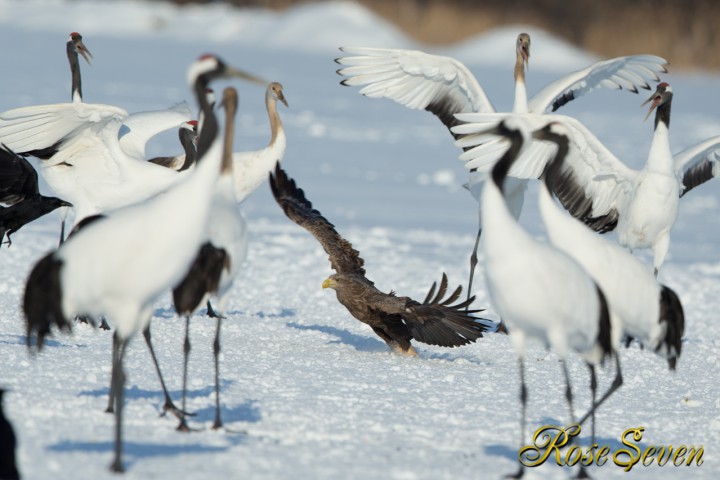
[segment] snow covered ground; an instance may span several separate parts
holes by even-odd
[[[396,356],[364,325],[353,319],[320,284],[331,271],[325,253],[310,235],[286,219],[264,187],[242,206],[252,231],[249,258],[236,286],[224,332],[221,369],[223,414],[228,431],[210,431],[213,416],[212,343],[215,322],[199,316],[193,320],[189,402],[199,433],[177,434],[173,417],[160,417],[161,391],[143,341],[135,339],[126,356],[128,383],[125,427],[127,479],[192,479],[443,479],[498,478],[517,469],[519,403],[516,360],[506,336],[491,334],[470,346],[450,350],[417,344],[418,358]],[[0,1],[3,72],[0,111],[20,106],[67,101],[70,93],[64,45],[69,31],[79,31],[95,57],[92,66],[82,65],[85,101],[120,105],[130,111],[161,108],[191,97],[185,83],[185,67],[200,54],[214,51],[234,65],[283,83],[290,108],[280,107],[289,140],[284,165],[313,202],[361,252],[370,278],[381,288],[420,298],[444,270],[453,284],[465,283],[477,221],[477,203],[460,187],[467,175],[445,129],[433,117],[385,101],[362,98],[355,89],[340,86],[333,59],[340,45],[419,47],[381,19],[352,3],[330,2],[274,13],[261,10],[236,11],[221,5],[180,8],[156,2]],[[716,478],[720,467],[720,247],[720,188],[712,182],[685,196],[661,280],[678,292],[686,310],[686,335],[677,372],[669,374],[665,361],[636,347],[621,352],[625,383],[598,413],[598,442],[618,451],[624,430],[644,426],[642,445],[704,446],[703,466],[635,466],[629,474],[611,463],[590,469],[594,478]],[[0,386],[9,389],[4,408],[16,427],[20,468],[27,479],[109,479],[114,418],[104,412],[108,390],[111,334],[78,324],[72,336],[56,336],[35,359],[27,353],[20,302],[26,277],[36,260],[56,245],[59,217],[54,213],[18,232],[0,254]],[[442,51],[467,63],[499,110],[511,108],[514,43],[518,31],[528,30],[534,40],[527,86],[531,95],[555,77],[596,60],[543,32],[521,26],[498,30]],[[646,97],[622,92],[597,92],[570,105],[563,112],[579,117],[621,158],[636,167],[644,162],[653,130],[639,106]],[[666,77],[675,91],[671,133],[674,152],[719,132],[718,75],[674,72]],[[558,358],[535,344],[527,355],[530,432],[546,424],[566,425],[568,419]],[[173,316],[169,296],[157,305],[152,326],[158,354],[173,396],[179,399],[183,324]],[[261,87],[238,84],[241,98],[236,148],[258,149],[269,139]],[[589,406],[587,369],[577,360],[570,363],[580,412]],[[567,478],[577,471],[549,465],[527,471],[527,478]],[[520,221],[533,232],[543,237],[532,192]],[[152,142],[150,155],[179,150],[174,131]],[[475,292],[478,306],[488,306],[482,278]],[[608,386],[614,371],[603,372],[601,388]],[[583,431],[581,445],[589,443],[589,431]]]

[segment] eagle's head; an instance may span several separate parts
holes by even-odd
[[[323,281],[322,286],[323,289],[327,288],[331,288],[335,289],[338,285],[338,281],[335,274],[333,274],[327,278]]]

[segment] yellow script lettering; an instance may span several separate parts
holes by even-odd
[[[564,428],[556,426],[544,426],[537,430],[533,436],[533,445],[526,446],[521,449],[518,454],[519,461],[526,467],[533,467],[541,465],[548,459],[551,453],[555,452],[555,460],[558,465],[562,465],[562,455],[559,449],[566,445],[571,437],[580,434],[580,429],[579,425],[575,424]]]
[[[644,426],[632,429],[628,429],[623,432],[622,439],[622,443],[626,446],[631,448],[635,451],[635,455],[628,449],[621,449],[615,452],[613,456],[613,462],[617,465],[624,468],[625,472],[629,472],[640,459],[640,454],[641,450],[631,441],[640,441],[642,438],[642,433],[644,430]],[[626,438],[632,435],[632,439],[630,440]],[[627,459],[622,458],[627,455]]]

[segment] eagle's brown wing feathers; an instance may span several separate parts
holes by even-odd
[[[288,217],[309,232],[320,242],[324,249],[328,253],[332,268],[339,273],[352,273],[365,276],[364,261],[350,243],[338,234],[333,225],[317,210],[312,207],[312,203],[306,198],[302,189],[297,187],[295,181],[287,176],[284,170],[277,163],[274,175],[270,173],[270,186],[275,199]]]
[[[489,330],[488,326],[477,322],[478,318],[471,316],[483,310],[464,310],[468,305],[474,301],[474,297],[454,305],[451,304],[460,296],[462,290],[461,286],[454,290],[449,297],[443,299],[447,291],[448,282],[447,277],[444,273],[436,294],[437,283],[434,283],[424,301],[420,303],[407,297],[396,297],[379,292],[366,300],[372,303],[372,307],[385,313],[399,315],[403,320],[413,338],[422,343],[446,347],[452,347],[459,346],[474,342],[478,338],[482,337],[482,332]]]

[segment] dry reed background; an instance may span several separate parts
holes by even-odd
[[[524,24],[539,27],[599,56],[606,57],[639,53],[652,53],[666,57],[674,69],[691,70],[720,70],[720,34],[716,25],[720,18],[720,1],[714,0],[438,0],[356,0],[389,20],[412,37],[428,45],[444,45],[451,44],[503,25]],[[295,4],[332,0],[223,0],[239,6],[257,6],[275,9],[283,9]],[[209,3],[218,0],[174,0],[178,4],[193,3]]]

